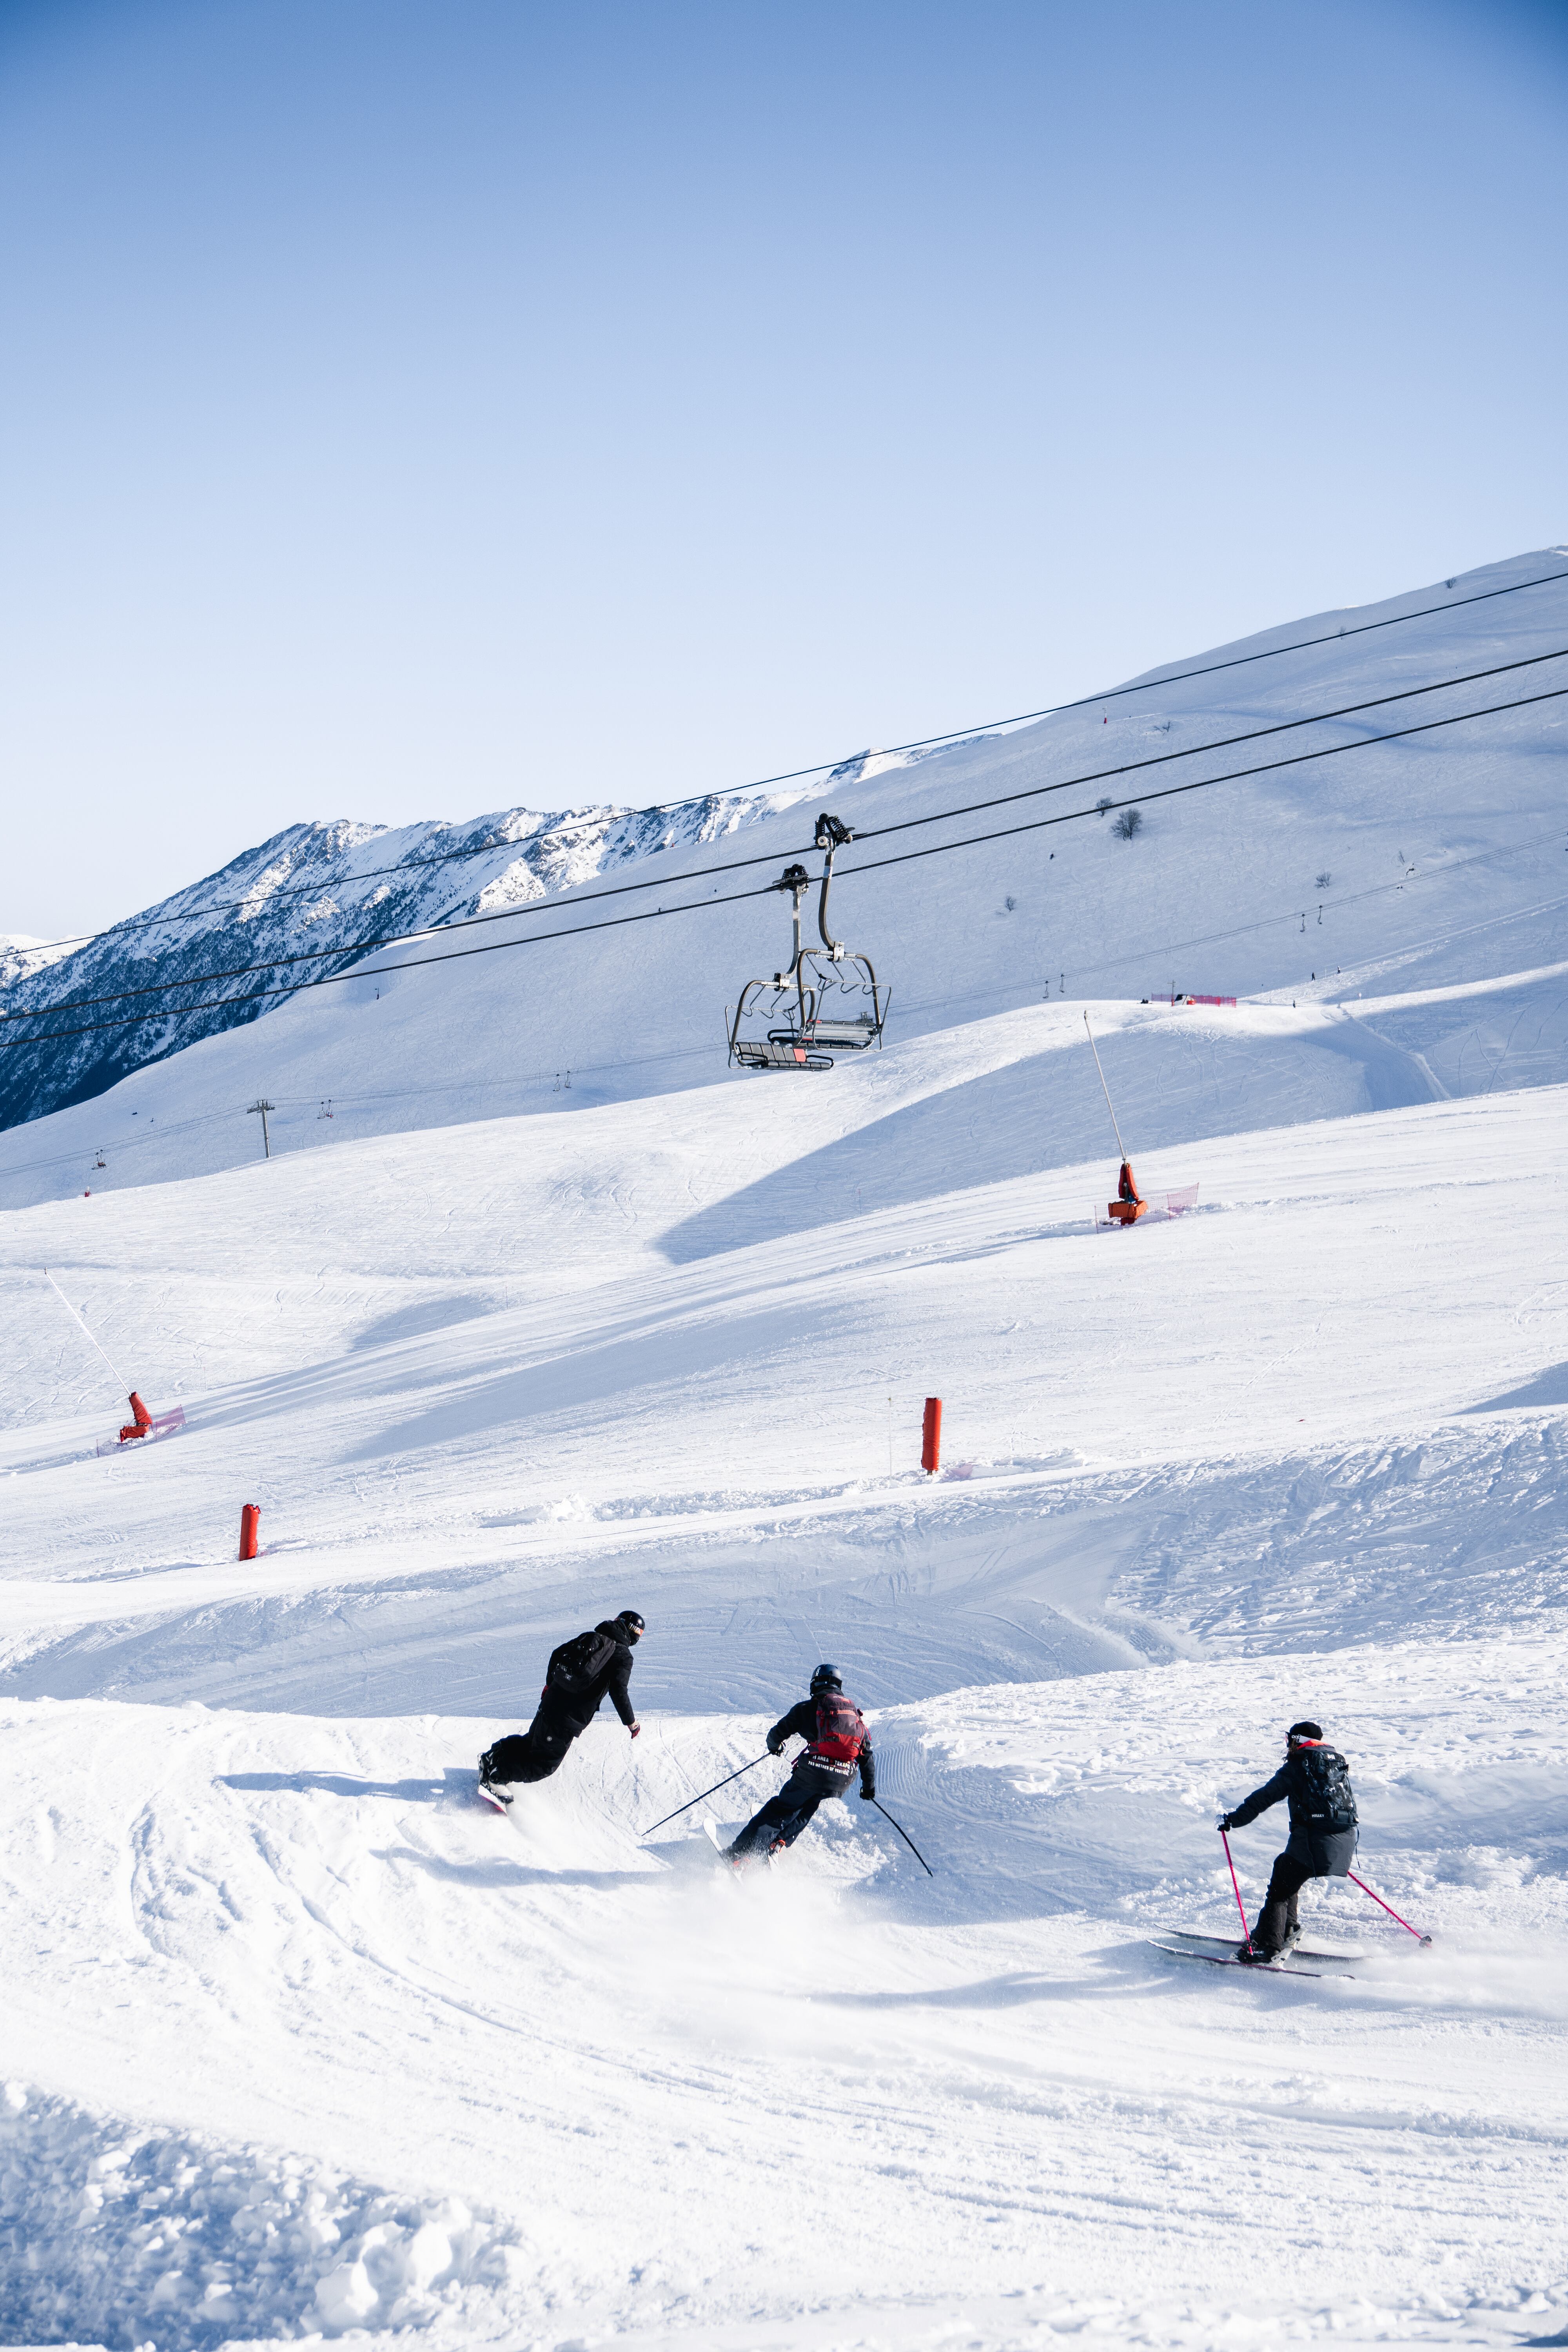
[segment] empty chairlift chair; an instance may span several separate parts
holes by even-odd
[[[853,839],[851,830],[826,812],[816,822],[816,845],[826,853],[818,909],[821,949],[802,946],[800,906],[812,880],[805,866],[795,863],[770,887],[791,892],[794,932],[792,959],[788,968],[766,980],[752,980],[742,989],[729,1034],[730,1060],[748,1069],[831,1069],[832,1055],[825,1050],[857,1051],[880,1042],[889,1003],[869,961],[832,938],[826,920],[835,853]]]

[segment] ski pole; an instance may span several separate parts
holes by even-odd
[[[1399,1915],[1379,1895],[1353,1874],[1347,1872],[1347,1876],[1365,1892],[1404,1927],[1416,1938],[1420,1945],[1429,1946],[1432,1940],[1430,1934],[1423,1934],[1415,1928]]]
[[[873,1797],[872,1801],[878,1811],[883,1814],[897,1830],[930,1875],[934,1875],[934,1872],[902,1827],[879,1801]]]
[[[710,1789],[703,1791],[651,1826],[648,1831],[639,1833],[645,1838],[662,1826],[707,1797],[716,1792],[765,1759],[765,1756],[773,1751],[765,1751],[764,1756],[754,1759]]]
[[[1221,1832],[1233,1885],[1244,1930],[1244,1939],[1249,1939],[1251,1932],[1248,1927],[1230,1851],[1227,1833],[1222,1829]]]

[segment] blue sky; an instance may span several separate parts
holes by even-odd
[[[0,929],[52,935],[127,912],[298,817],[452,818],[508,803],[669,798],[1091,690],[1158,660],[1310,610],[1387,594],[1568,533],[1563,426],[1568,31],[1558,8],[1192,5],[518,5],[518,0],[99,0],[0,9],[4,753],[7,809]]]

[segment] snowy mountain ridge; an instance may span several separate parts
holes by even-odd
[[[41,1037],[0,1057],[0,1130],[99,1096],[129,1072],[276,1010],[298,979],[353,965],[369,939],[434,928],[533,901],[664,850],[704,846],[789,804],[798,794],[708,794],[672,808],[501,809],[455,824],[430,822],[396,828],[344,820],[291,824],[205,877],[75,949],[29,941],[0,942],[0,983],[7,1013],[63,1008],[44,1028],[60,1033],[128,1011],[137,991],[157,992],[157,1009],[127,1025]],[[179,1011],[184,984],[216,971],[237,976],[192,989],[193,1009]]]

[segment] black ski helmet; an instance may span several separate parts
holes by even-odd
[[[1287,1734],[1288,1744],[1292,1746],[1303,1741],[1321,1742],[1324,1736],[1321,1724],[1310,1719],[1303,1719],[1290,1726]]]
[[[618,1613],[616,1622],[623,1631],[628,1643],[635,1644],[641,1637],[646,1629],[644,1618],[634,1610],[625,1609]]]
[[[842,1693],[843,1685],[841,1675],[836,1666],[828,1663],[823,1663],[816,1668],[811,1677],[810,1689],[813,1696],[825,1689]]]

